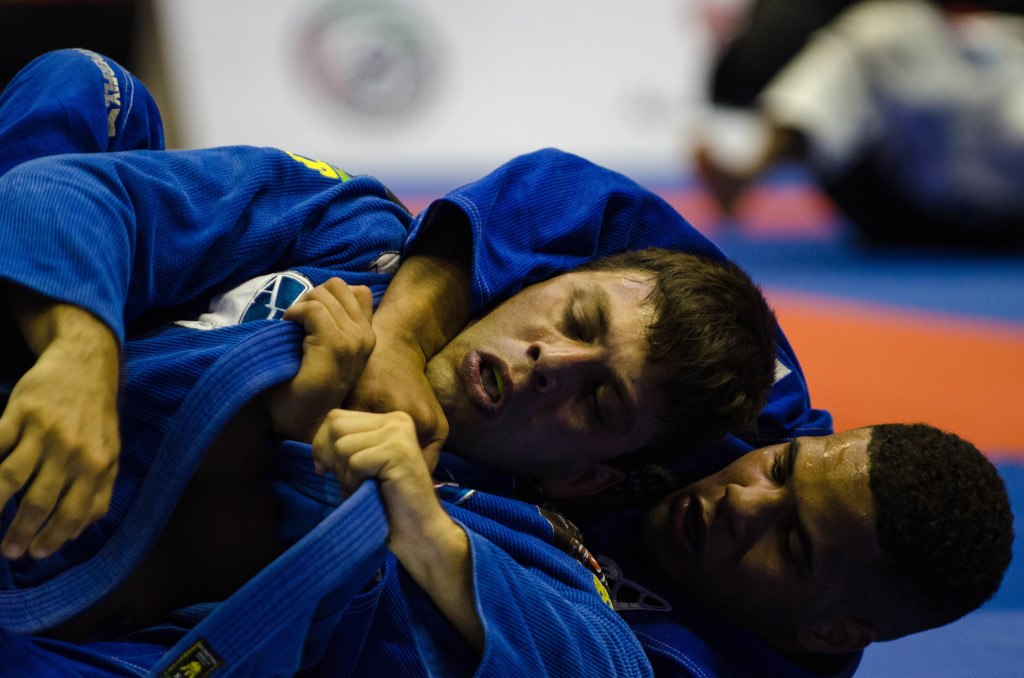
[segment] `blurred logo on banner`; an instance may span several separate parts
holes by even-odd
[[[326,101],[347,112],[373,121],[394,122],[415,116],[431,100],[438,78],[440,48],[428,21],[404,3],[393,0],[332,0],[313,12],[298,33],[297,49],[301,73]]]

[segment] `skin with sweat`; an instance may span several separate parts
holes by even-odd
[[[806,648],[807,631],[834,617],[856,571],[873,563],[881,554],[875,533],[875,513],[868,481],[868,449],[871,429],[857,429],[825,437],[797,438],[791,442],[752,451],[714,475],[708,476],[667,497],[646,517],[642,539],[645,550],[668,586],[732,622],[750,628],[774,645],[796,654],[816,648]]]

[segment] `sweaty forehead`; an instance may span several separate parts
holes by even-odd
[[[869,484],[867,446],[871,435],[865,430],[857,430],[824,438],[798,439],[798,453],[794,482],[799,494],[801,516],[815,545],[815,557],[820,573],[829,579],[841,581],[851,568],[871,561],[880,555],[875,532],[875,510]]]

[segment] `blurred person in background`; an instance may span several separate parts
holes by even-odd
[[[741,163],[724,163],[711,144],[698,145],[695,165],[725,213],[732,214],[745,190],[767,169],[780,160],[806,161],[820,185],[871,244],[1014,248],[1024,245],[1024,133],[1024,18],[1011,12],[947,7],[923,0],[866,0],[855,3],[817,3],[813,12],[801,13],[802,2],[765,2],[755,5],[746,30],[723,53],[713,75],[712,97],[715,104],[753,108],[766,129],[764,144]],[[770,31],[777,44],[764,38]]]

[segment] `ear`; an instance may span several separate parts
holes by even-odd
[[[551,498],[562,498],[586,496],[596,494],[623,481],[627,475],[622,471],[609,465],[599,464],[590,469],[569,477],[545,479],[539,481],[545,495]]]
[[[797,641],[802,650],[817,654],[847,653],[863,649],[876,639],[877,631],[870,623],[846,617],[830,617],[812,623],[806,628],[798,632]]]

